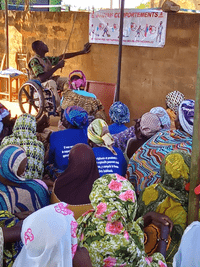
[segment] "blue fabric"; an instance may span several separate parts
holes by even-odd
[[[95,98],[96,100],[96,96],[92,93],[86,92],[88,91],[80,90],[74,90],[72,91],[78,94],[83,96]]]
[[[114,123],[108,126],[108,127],[110,134],[116,134],[121,132],[127,129],[127,127],[123,124],[120,125],[116,123]]]
[[[61,170],[65,170],[67,168],[68,164],[68,159],[70,150],[75,144],[82,143],[87,144],[87,131],[84,129],[68,129],[61,131],[53,132],[50,137],[50,141],[49,160],[49,164],[54,164],[55,167]]]
[[[78,106],[70,106],[65,109],[64,114],[66,119],[70,124],[75,126],[79,128],[86,128],[88,125],[88,113],[82,108]]]
[[[122,124],[130,122],[130,113],[128,107],[123,103],[119,101],[118,101],[114,103],[113,103],[110,108],[109,111],[109,115],[111,119],[114,123]]]
[[[18,199],[18,188],[29,191],[29,193],[31,196],[30,203],[31,201],[35,211],[39,207],[43,207],[49,204],[49,194],[47,190],[35,180],[21,179],[15,175],[11,169],[13,165],[14,166],[17,159],[22,153],[25,153],[23,149],[13,145],[5,146],[1,151],[0,156],[0,175],[4,178],[19,185],[18,187],[10,186],[10,187],[14,193],[15,197],[15,207],[12,207],[13,200],[12,202],[13,195],[11,195],[9,188],[5,184],[0,183],[0,210],[8,210],[7,203],[4,197],[1,193],[2,190],[7,196],[11,205],[11,209],[17,212],[16,207],[21,208],[26,211],[28,209],[25,204],[21,203]],[[13,154],[16,153],[16,155]],[[13,156],[13,158],[10,157]]]
[[[104,147],[95,147],[94,146],[93,151],[95,155],[99,173],[100,177],[106,174],[109,174],[116,173],[122,176],[125,176],[127,167],[127,163],[121,150],[117,148],[113,147],[117,154],[116,156],[108,149]]]

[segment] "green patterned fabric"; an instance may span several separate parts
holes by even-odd
[[[17,242],[8,244],[4,244],[3,259],[5,266],[10,267],[13,265],[14,261],[20,252],[23,245],[21,241]],[[19,220],[18,218],[17,218],[9,212],[7,211],[2,211],[4,210],[0,211],[0,227],[5,227],[9,228],[15,226]]]
[[[89,252],[93,267],[108,266],[136,266],[140,267],[147,266],[166,266],[164,257],[160,253],[156,253],[149,257],[145,254],[144,247],[144,234],[140,226],[143,225],[143,219],[141,218],[134,222],[137,208],[137,201],[134,189],[130,182],[126,179],[117,174],[112,174],[110,175],[105,175],[95,181],[90,196],[91,203],[94,209],[82,215],[78,220],[77,236],[79,240],[79,246],[83,246],[87,248]]]
[[[1,144],[1,148],[11,144],[21,146],[25,151],[28,159],[26,171],[24,177],[27,179],[42,179],[44,170],[44,158],[45,152],[43,143],[37,140],[36,133],[36,118],[29,114],[22,114],[22,115],[18,117],[15,123],[13,130],[13,134],[4,138]]]
[[[30,60],[29,65],[35,77],[36,77],[40,74],[43,74],[44,72],[44,66],[42,66],[37,58],[34,58]],[[59,57],[43,57],[43,59],[45,63],[48,59],[53,67],[54,66],[57,65],[59,61]]]
[[[189,171],[191,160],[191,156],[189,153],[179,150],[174,150],[166,155],[162,162],[160,170],[161,174],[161,183],[152,185],[144,189],[140,194],[138,200],[138,205],[137,216],[142,216],[148,212],[153,211],[161,213],[166,215],[172,220],[174,225],[171,233],[170,234],[172,239],[168,250],[166,254],[166,258],[167,266],[172,266],[174,256],[178,249],[184,230],[186,227],[187,216],[188,200],[188,194],[185,190],[185,184],[189,182]]]

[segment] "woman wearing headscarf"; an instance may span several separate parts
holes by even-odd
[[[163,130],[158,132],[139,148],[133,155],[130,159],[127,170],[127,177],[134,186],[137,194],[142,190],[150,185],[159,183],[161,178],[160,175],[160,165],[166,154],[173,150],[178,149],[191,153],[192,149],[192,136],[193,126],[194,104],[194,100],[187,100],[181,103],[186,104],[186,111],[187,109],[187,101],[191,104],[188,105],[190,112],[191,117],[189,117],[190,127],[185,127],[185,131],[183,128],[184,126],[181,118],[176,122],[177,130]],[[186,113],[179,112],[178,117],[185,116],[185,124],[187,120]]]
[[[85,266],[92,267],[90,259],[87,250],[78,247],[76,233],[77,223],[73,216],[73,212],[68,209],[66,203],[62,202],[56,204],[50,205],[33,213],[24,220],[22,226],[21,237],[23,244],[23,248],[15,261],[13,267],[29,266],[46,267],[72,267]]]
[[[64,111],[67,107],[73,106],[77,106],[81,107],[88,112],[88,116],[92,116],[95,120],[95,118],[100,118],[106,120],[106,116],[104,108],[100,100],[96,98],[97,97],[93,94],[84,91],[86,84],[86,79],[84,74],[80,71],[75,71],[71,73],[70,72],[69,81],[69,89],[65,90],[63,93],[61,102],[61,106]]]
[[[63,201],[69,204],[69,209],[71,208],[74,212],[75,218],[77,218],[81,215],[87,210],[91,209],[92,207],[90,204],[89,195],[92,189],[92,185],[97,178],[99,178],[99,174],[94,153],[93,152],[92,148],[85,144],[77,144],[70,150],[69,157],[69,163],[67,168],[57,179],[54,184],[54,189],[52,193],[51,199],[53,203],[59,201]]]
[[[130,113],[128,108],[126,105],[119,101],[118,101],[114,103],[113,103],[110,108],[109,110],[109,114],[111,121],[111,123],[113,124],[109,125],[109,132],[112,134],[116,134],[121,132],[127,129],[127,127],[123,124],[130,122]]]
[[[114,141],[110,133],[109,132],[107,123],[104,120],[100,119],[95,119],[89,126],[87,131],[88,135],[88,143],[93,149],[95,156],[100,176],[105,175],[103,174],[117,173],[123,176],[125,175],[126,171],[127,163],[121,150],[118,149],[113,146]]]
[[[176,129],[175,122],[177,118],[178,110],[179,106],[181,103],[181,102],[185,100],[185,97],[181,92],[177,91],[172,91],[166,95],[166,100],[165,98],[166,104],[167,109],[166,110],[170,118],[171,122],[171,130],[175,130]]]
[[[79,143],[83,143],[87,144],[87,138],[88,116],[87,112],[83,108],[75,106],[70,107],[66,108],[63,115],[63,119],[62,123],[66,129],[61,131],[53,132],[50,137],[50,147],[49,152],[48,165],[47,169],[51,177],[54,179],[59,175],[67,168],[68,164],[68,159],[71,148],[75,145]]]
[[[89,252],[92,264],[93,267],[106,266],[141,266],[145,267],[150,266],[167,266],[164,257],[159,253],[155,253],[149,258],[145,252],[144,243],[144,233],[142,229],[148,221],[150,222],[153,217],[147,214],[144,218],[140,218],[136,221],[134,221],[136,215],[137,205],[137,199],[132,185],[123,177],[117,174],[108,174],[110,175],[105,175],[95,181],[90,196],[91,203],[94,209],[82,215],[78,220],[77,236],[79,241],[79,245],[85,247]],[[166,216],[162,218],[164,224],[170,226],[170,221]],[[154,217],[155,220],[159,220],[162,217]],[[161,236],[159,243],[163,242],[162,237]]]
[[[15,122],[16,118],[10,119],[11,115],[7,108],[2,104],[0,102],[0,144],[2,140],[5,136],[10,136],[8,135],[12,134],[13,127]]]
[[[200,222],[198,221],[194,221],[186,228],[182,237],[180,245],[178,251],[175,255],[173,261],[173,267],[196,267],[200,266],[200,256],[199,249],[200,231]]]
[[[133,138],[127,142],[127,144],[126,153],[128,158],[132,158],[131,157],[137,150],[140,147],[151,137],[161,130],[162,130],[162,126],[160,118],[155,114],[150,112],[146,112],[148,113],[143,114],[141,118],[136,120],[135,128],[135,132],[136,138]]]
[[[13,145],[8,145],[0,150],[0,210],[6,210],[12,213],[23,211],[35,211],[49,204],[49,193],[45,183],[40,180],[29,180],[24,178],[24,174],[27,162],[27,157],[25,151],[20,147]]]
[[[144,130],[142,134],[140,127],[141,118],[135,120],[136,124],[123,131],[117,134],[113,134],[114,143],[115,147],[116,147],[122,150],[128,158],[130,158],[140,146],[144,143],[153,135],[158,131],[162,129],[166,129],[166,130],[170,128],[170,119],[166,111],[161,107],[155,107],[150,110],[150,112],[146,113],[141,117],[143,117],[142,121],[144,121],[143,125],[148,127],[151,129],[151,135],[146,136],[146,134]],[[155,114],[153,115],[150,114]]]
[[[8,145],[17,145],[22,147],[25,151],[28,159],[27,166],[25,173],[25,178],[28,179],[42,179],[44,170],[44,158],[45,152],[43,143],[37,140],[36,131],[36,121],[35,117],[29,114],[22,114],[22,115],[18,117],[15,123],[13,130],[13,134],[7,137],[6,137],[2,140],[1,147],[4,147]]]
[[[148,212],[153,211],[163,214],[167,215],[172,221],[174,225],[171,234],[171,243],[167,252],[166,259],[168,266],[172,266],[172,261],[180,243],[182,235],[186,226],[187,219],[188,203],[188,193],[185,189],[185,185],[189,182],[190,178],[190,172],[189,174],[191,160],[191,156],[189,153],[179,150],[174,150],[167,154],[162,162],[160,169],[161,177],[160,183],[152,185],[146,188],[140,193],[138,201],[138,211],[137,215],[142,216]]]

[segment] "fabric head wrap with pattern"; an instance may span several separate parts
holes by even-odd
[[[109,132],[107,123],[104,120],[100,119],[95,119],[88,127],[88,129],[87,134],[89,139],[98,146],[108,148],[114,155],[118,155],[117,154],[113,148],[112,146],[114,142],[114,140],[110,133]],[[105,132],[106,132],[104,135],[102,134]]]
[[[26,218],[23,222],[21,233],[21,239],[24,245],[13,266],[14,267],[29,266],[46,267],[44,266],[52,267],[59,266],[68,267],[72,267],[73,263],[72,261],[77,249],[77,242],[76,233],[77,223],[73,216],[73,212],[67,208],[67,204],[63,202],[53,204],[45,207],[33,213]]]
[[[67,121],[71,124],[79,128],[83,128],[88,126],[88,114],[83,108],[76,106],[69,106],[71,107],[67,107],[64,112],[64,115]]]
[[[69,74],[69,88],[74,90],[78,90],[79,89],[84,90],[84,89],[86,85],[86,77],[82,71],[78,70],[75,70]],[[78,76],[79,78],[80,79],[76,79],[72,81],[70,80],[74,77],[72,76]]]
[[[151,109],[150,112],[150,113],[154,114],[158,116],[161,122],[161,124],[163,127],[163,129],[170,129],[171,123],[170,118],[168,114],[164,108],[160,107],[155,107]]]
[[[174,91],[169,93],[166,95],[166,103],[167,107],[168,107],[176,113],[174,114],[177,114],[179,105],[180,105],[183,100],[185,100],[185,96],[180,92],[178,91]]]
[[[161,164],[160,170],[161,178],[161,183],[174,189],[174,190],[183,191],[185,190],[185,182],[189,183],[190,177],[189,171],[190,173],[191,156],[190,154],[184,151],[180,150],[173,150],[173,151],[167,154],[163,160]]]
[[[13,145],[9,145],[7,146],[6,146],[0,150],[0,172],[1,176],[13,182],[19,182],[19,180],[24,181],[25,179],[26,178],[19,177],[17,174],[18,169],[22,161],[27,157],[25,152],[21,147]]]
[[[9,115],[10,115],[10,113],[4,105],[0,103],[0,134],[2,132],[3,128],[3,123],[2,122],[3,118],[4,118]]]
[[[143,135],[147,137],[151,137],[152,136],[156,133],[162,129],[161,124],[161,122],[158,116],[149,112],[147,112],[141,117],[140,124],[140,130]]]
[[[109,115],[111,119],[114,123],[121,124],[127,123],[130,122],[130,113],[128,107],[126,105],[119,101],[113,103],[110,108],[109,111]]]
[[[17,137],[21,139],[29,139],[33,138],[37,139],[36,134],[36,118],[33,116],[29,114],[21,114],[17,119],[13,128],[13,134],[17,139]]]
[[[156,258],[153,254],[150,260],[144,250],[144,234],[137,222],[134,221],[137,208],[137,200],[134,189],[130,182],[125,178],[117,174],[110,174],[108,175],[104,175],[94,182],[92,191],[90,194],[91,203],[94,209],[87,212],[78,219],[77,237],[80,243],[79,245],[86,247],[89,252],[92,264],[93,267],[106,266],[148,266],[150,262],[151,262],[158,266],[158,261],[164,265],[159,265],[165,267],[164,258],[158,253]],[[141,224],[141,219],[139,220]]]
[[[179,120],[182,127],[184,131],[191,135],[193,135],[193,131],[194,115],[194,110],[195,102],[196,101],[188,99],[190,100],[185,100],[180,104],[178,112]]]

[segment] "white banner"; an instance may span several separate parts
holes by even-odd
[[[123,40],[123,45],[136,46],[161,47],[165,45],[166,32],[167,22],[167,13],[159,10],[150,10],[130,9],[126,9],[124,12]],[[120,10],[112,9],[114,10],[102,10],[90,14],[89,25],[89,39],[90,43],[115,44],[119,44],[119,38],[120,16]]]

